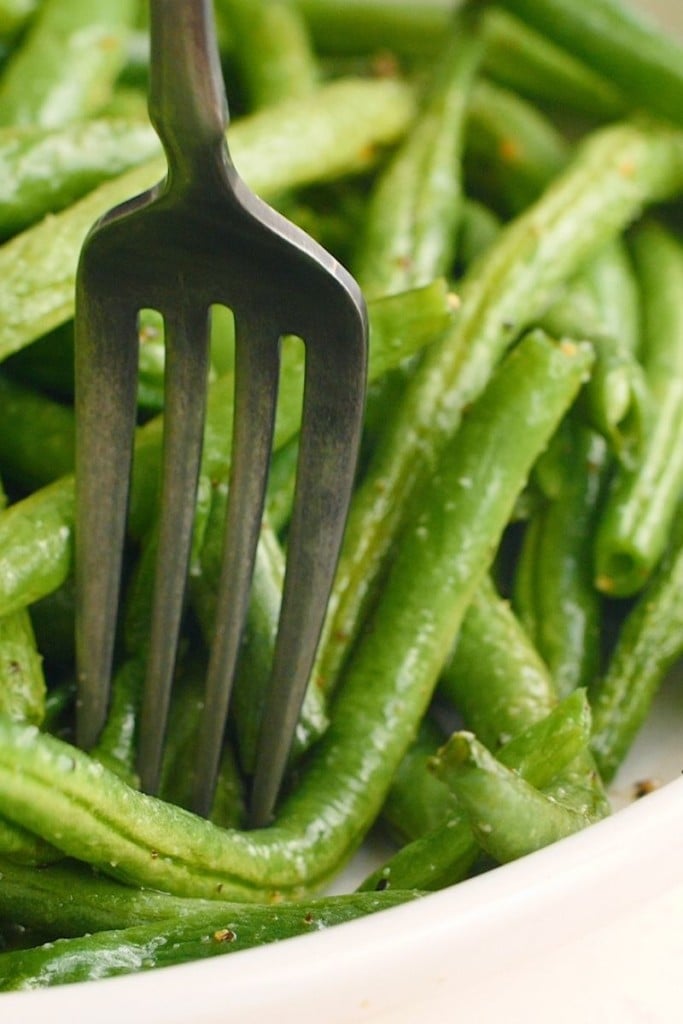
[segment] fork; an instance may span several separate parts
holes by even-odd
[[[262,517],[275,417],[281,338],[292,334],[305,341],[306,361],[299,462],[280,618],[250,797],[250,824],[261,827],[272,819],[335,572],[355,470],[364,401],[367,352],[367,322],[364,301],[356,282],[325,250],[250,192],[233,166],[225,138],[228,114],[210,0],[150,0],[151,64],[149,114],[166,153],[168,174],[157,186],[106,213],[92,228],[81,251],[76,284],[76,639],[78,692],[77,743],[87,749],[95,743],[107,716],[120,590],[136,407],[139,310],[152,307],[163,316],[166,342],[165,407],[158,545],[147,668],[139,722],[138,769],[143,790],[157,792],[188,569],[205,413],[211,305],[227,305],[235,317],[235,407],[225,544],[214,635],[208,665],[193,792],[193,810],[207,816],[211,806]]]

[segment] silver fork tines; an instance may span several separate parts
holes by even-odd
[[[340,546],[356,462],[364,397],[367,347],[366,309],[355,281],[328,253],[253,195],[239,178],[225,144],[227,113],[210,0],[151,0],[151,45],[150,116],[167,153],[168,175],[158,186],[109,212],[94,226],[83,247],[77,276],[76,357],[77,416],[76,489],[77,500],[76,575],[77,590],[78,742],[87,748],[97,740],[106,716],[113,657],[136,408],[137,316],[142,308],[154,308],[163,315],[167,350],[166,394],[159,539],[147,675],[140,723],[139,768],[143,788],[153,793],[157,788],[188,566],[205,409],[210,306],[218,303],[233,309],[236,325],[235,414],[225,548],[196,770],[194,809],[206,815],[211,803],[261,521],[276,406],[280,338],[297,334],[306,344],[305,387],[298,474],[280,622],[252,792],[251,823],[264,824],[270,820],[317,645]]]

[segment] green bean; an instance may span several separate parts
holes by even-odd
[[[539,200],[501,232],[498,240],[467,273],[460,286],[461,308],[453,330],[437,345],[432,346],[412,379],[399,412],[379,446],[352,503],[343,550],[315,671],[320,686],[332,687],[349,641],[357,634],[366,607],[397,532],[408,495],[429,468],[437,452],[457,428],[463,408],[478,394],[498,359],[528,321],[541,315],[559,283],[573,274],[590,255],[640,213],[646,202],[680,193],[683,183],[683,135],[666,126],[618,124],[596,133],[583,144],[573,162]]]
[[[24,28],[39,7],[40,0],[3,0],[0,4],[0,39],[6,40],[13,37]]]
[[[474,836],[467,816],[449,789],[440,782],[443,792],[439,801],[445,806],[450,798],[450,811],[431,829],[402,848],[386,863],[370,875],[361,886],[364,891],[417,885],[421,889],[438,889],[461,880],[467,874],[479,853],[479,845]],[[528,726],[513,739],[499,749],[497,756],[501,763],[537,788],[547,788],[557,777],[565,781],[568,767],[584,756],[590,734],[590,711],[585,692],[576,691],[546,715]],[[431,770],[434,785],[439,781]]]
[[[296,4],[307,19],[316,44],[324,51],[354,53],[388,49],[410,54],[435,51],[452,26],[452,13],[463,4],[459,0],[423,0],[418,5],[384,0],[345,0],[344,5],[331,0],[296,0]]]
[[[672,234],[654,224],[640,227],[634,238],[634,254],[642,291],[643,321],[643,344],[642,359],[650,400],[650,414],[642,443],[630,462],[619,467],[612,482],[595,538],[595,569],[597,586],[606,593],[621,596],[632,595],[643,585],[663,552],[683,485],[683,317],[680,306],[680,297],[683,286],[683,244]]]
[[[557,461],[559,481],[557,492],[543,502],[527,527],[521,554],[515,594],[515,607],[523,624],[550,671],[559,695],[564,696],[577,687],[587,686],[599,672],[601,652],[600,647],[601,600],[593,584],[592,556],[593,535],[605,478],[606,454],[604,439],[571,417],[554,440],[553,461]]]
[[[455,814],[457,806],[454,796],[427,769],[427,762],[446,739],[443,730],[427,716],[420,724],[417,736],[396,771],[382,809],[382,825],[386,827],[394,840],[400,844],[409,842],[419,836],[432,831]]]
[[[27,990],[91,979],[109,977],[221,955],[316,931],[415,899],[415,893],[383,894],[340,896],[293,906],[265,907],[235,905],[229,908],[219,905],[188,913],[181,919],[173,918],[113,931],[104,931],[80,938],[62,939],[28,950],[18,950],[0,954],[0,991]]]
[[[645,401],[642,370],[635,356],[639,330],[637,288],[629,258],[620,239],[611,241],[592,257],[568,283],[541,319],[541,325],[551,333],[590,339],[596,349],[596,365],[586,389],[583,404],[590,422],[607,437],[621,456],[639,441],[642,433]],[[517,213],[539,196],[557,172],[569,162],[569,144],[547,118],[515,94],[482,80],[476,87],[470,109],[467,164],[475,187],[484,190],[504,214]]]
[[[31,832],[0,816],[0,856],[15,863],[35,867],[53,863],[63,858],[62,853],[53,846]]]
[[[55,128],[97,112],[110,98],[114,82],[122,65],[126,35],[134,20],[137,8],[134,0],[74,0],[67,4],[57,0],[44,0],[26,38],[5,67],[0,83],[0,125],[37,125],[43,128]]]
[[[384,595],[336,699],[334,719],[310,757],[295,792],[284,802],[272,827],[247,833],[221,830],[187,812],[130,789],[86,754],[54,738],[0,719],[0,795],[6,817],[58,842],[67,853],[122,878],[180,894],[266,899],[275,891],[292,895],[320,886],[355,849],[380,809],[392,777],[426,708],[451,642],[480,574],[485,572],[514,503],[533,462],[550,437],[590,367],[591,353],[585,346],[557,346],[538,333],[527,336],[506,359],[461,427],[459,444],[446,450],[424,493],[424,504],[404,536]],[[331,797],[329,778],[337,780]]]
[[[276,534],[280,535],[288,524],[293,504],[297,465],[299,453],[299,442],[297,436],[275,452],[271,461],[266,498],[266,516]]]
[[[23,609],[0,618],[0,714],[9,716],[13,720],[40,724],[44,718],[46,686],[42,668],[42,661],[37,650],[31,619],[27,610]],[[5,495],[0,483],[0,507],[6,503]]]
[[[536,199],[553,178],[566,167],[569,159],[569,147],[563,136],[541,112],[513,92],[481,77],[476,83],[469,106],[465,153],[468,176],[474,189],[484,190],[487,202],[496,204],[497,211],[505,215],[519,212]]]
[[[647,107],[656,113],[683,125],[683,69],[681,65],[682,49],[674,36],[659,28],[644,15],[619,0],[593,0],[589,5],[580,0],[499,0],[499,6],[513,14],[540,33],[582,59],[596,71],[613,83],[638,107]]]
[[[284,190],[361,171],[372,165],[382,147],[393,143],[404,134],[414,113],[413,91],[400,81],[366,81],[350,79],[326,84],[305,100],[290,101],[235,122],[230,131],[231,149],[235,162],[251,187],[266,198]],[[76,263],[84,237],[96,219],[114,205],[149,188],[165,175],[165,165],[161,158],[146,163],[102,185],[65,210],[21,233],[0,248],[0,304],[3,310],[3,323],[0,335],[0,360],[73,317]],[[329,124],[335,124],[334,141],[330,141]]]
[[[548,670],[507,601],[499,596],[490,577],[485,577],[479,585],[465,616],[451,655],[444,667],[439,685],[440,691],[462,714],[468,729],[472,730],[484,744],[493,750],[550,712],[557,702],[557,694]]]
[[[0,465],[5,476],[24,487],[34,487],[72,470],[73,462],[75,421],[72,409],[15,382],[3,375],[0,379]]]
[[[458,261],[466,268],[487,249],[494,242],[501,228],[501,222],[497,215],[481,202],[467,198],[464,204],[458,242]]]
[[[255,3],[251,0],[220,0],[221,13],[229,28],[240,75],[251,106],[257,108],[279,102],[286,97],[295,98],[309,95],[316,86],[319,73],[306,26],[300,13],[295,6],[282,0]]]
[[[266,518],[263,523],[257,549],[244,639],[237,668],[231,706],[239,758],[245,772],[253,775],[263,705],[270,676],[279,617],[285,562],[285,556]],[[199,554],[197,570],[190,577],[191,599],[206,641],[210,645],[214,633],[217,594],[223,560],[225,514],[227,505],[227,485],[214,487],[206,535]],[[294,752],[297,756],[316,738],[324,732],[328,719],[321,697],[313,687],[308,687],[306,693],[294,742]]]
[[[41,126],[0,127],[0,238],[4,239],[26,228],[46,215],[63,209],[100,184],[158,155],[161,146],[150,124],[121,119],[101,118],[79,122],[48,132]]]
[[[419,894],[410,891],[381,897],[376,901],[349,896],[323,898],[294,906],[268,907],[233,905],[207,900],[180,898],[163,893],[126,886],[73,864],[56,865],[37,872],[3,860],[0,865],[3,883],[0,889],[0,920],[12,919],[30,928],[40,921],[47,937],[74,937],[144,924],[151,925],[169,921],[188,922],[203,914],[210,920],[230,913],[246,925],[267,924],[269,913],[273,938],[278,937],[280,921],[306,918],[308,911],[316,919],[320,913],[330,925],[336,917],[340,922],[352,913],[359,916],[372,910],[397,905]],[[309,929],[322,926],[321,920],[308,920]],[[278,910],[284,911],[284,919],[278,919]]]
[[[606,782],[611,780],[647,715],[653,699],[669,668],[680,658],[683,651],[683,539],[679,509],[673,537],[665,557],[622,625],[617,642],[604,675],[596,681],[591,690],[591,700],[594,712],[592,750],[601,773]]]
[[[460,155],[465,114],[470,87],[481,55],[481,45],[477,32],[464,23],[452,35],[431,82],[430,93],[423,107],[419,121],[375,186],[367,214],[367,224],[354,267],[357,278],[369,297],[382,296],[424,284],[449,271],[454,257],[456,233],[462,206]]]
[[[528,783],[516,772],[505,767],[470,733],[454,733],[435,761],[436,774],[453,789],[467,815],[472,830],[482,848],[497,861],[504,863],[525,855],[580,830],[592,822],[590,818],[546,795]]]
[[[597,74],[592,68],[509,14],[494,7],[487,15],[485,21],[486,51],[484,59],[484,72],[502,85],[544,105],[550,104],[586,115],[593,119],[597,116],[610,117],[624,113],[625,101],[612,84],[610,77]]]
[[[0,616],[29,604],[58,588],[68,577],[71,570],[74,514],[73,476],[68,475],[35,492],[0,514]],[[454,316],[445,282],[439,281],[423,289],[370,303],[370,329],[369,378],[375,378],[438,338],[452,322]],[[161,445],[161,421],[156,419],[146,424],[137,435],[131,494],[131,530],[138,539],[149,529],[156,509]],[[209,388],[207,422],[204,446],[205,478],[220,481],[228,478],[232,424],[232,374],[217,379]],[[301,402],[302,358],[301,346],[285,345],[280,388],[281,398],[289,394],[289,400],[280,406],[276,423],[275,447],[279,448],[294,436],[298,430]]]
[[[640,340],[640,304],[637,285],[630,258],[623,243],[615,240],[598,253],[575,279],[569,283],[564,292],[543,317],[541,323],[549,332],[590,339],[596,349],[596,366],[584,392],[583,405],[589,422],[607,438],[618,456],[625,461],[642,440],[647,414],[647,389],[642,367],[637,357]]]

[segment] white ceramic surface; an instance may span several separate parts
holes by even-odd
[[[442,1024],[449,1021],[574,1024],[671,1024],[683,1019],[680,978],[683,953],[683,689],[679,675],[665,690],[613,788],[614,804],[622,808],[612,818],[536,854],[418,902],[322,933],[240,954],[136,976],[32,993],[0,996],[0,1019],[8,1024],[73,1024],[84,1020],[101,1024],[222,1024],[233,1019],[241,1024]],[[643,0],[642,6],[683,36],[683,0]],[[634,782],[653,777],[665,784],[647,798],[632,802]],[[347,878],[362,877],[372,852],[366,850]]]

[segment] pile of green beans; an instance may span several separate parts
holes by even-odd
[[[73,291],[79,247],[95,218],[164,175],[160,146],[145,117],[145,4],[140,0],[0,0],[0,689],[0,990],[29,989],[159,967],[278,941],[401,904],[557,841],[610,814],[609,788],[668,673],[683,655],[683,242],[678,229],[683,186],[683,47],[636,16],[621,0],[429,0],[413,5],[397,0],[215,0],[231,113],[230,150],[249,185],[348,263],[367,295],[370,327],[369,389],[361,458],[337,577],[274,824],[249,832],[245,824],[259,725],[277,626],[298,452],[305,350],[296,339],[283,338],[281,383],[265,517],[214,805],[206,821],[188,810],[208,650],[213,632],[233,429],[233,322],[225,309],[213,314],[208,407],[187,598],[159,796],[141,793],[136,772],[137,723],[147,654],[164,406],[164,325],[152,310],[141,311],[138,415],[120,632],[108,719],[96,746],[86,753],[74,746],[73,551],[74,518]],[[325,889],[374,828],[382,828],[396,850],[347,896],[325,896]]]

